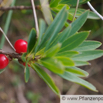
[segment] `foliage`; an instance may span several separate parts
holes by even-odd
[[[101,50],[94,50],[97,48],[102,44],[100,42],[87,40],[86,39],[88,36],[90,32],[88,31],[77,32],[82,27],[86,20],[89,14],[89,11],[86,11],[81,15],[73,22],[67,27],[62,30],[65,25],[66,20],[67,22],[68,16],[68,11],[66,6],[64,6],[61,10],[56,16],[52,23],[50,24],[46,30],[45,31],[46,26],[45,22],[41,18],[40,22],[39,27],[40,25],[40,32],[39,37],[36,42],[32,42],[35,40],[36,40],[35,35],[36,32],[35,29],[33,29],[31,30],[28,42],[28,51],[26,55],[27,56],[23,55],[26,61],[27,59],[28,61],[28,62],[31,66],[37,73],[47,84],[58,96],[60,94],[59,90],[49,75],[45,72],[44,68],[45,68],[58,75],[63,78],[72,82],[74,82],[83,86],[91,90],[96,91],[97,91],[95,87],[93,85],[82,79],[79,77],[87,77],[88,75],[89,74],[85,71],[75,66],[81,66],[90,64],[88,62],[88,61],[93,60],[103,55],[103,51]],[[24,76],[28,76],[29,71],[28,73],[27,71],[27,75]],[[30,36],[33,35],[35,36]]]
[[[53,22],[49,22],[47,18],[45,19],[48,25],[50,26],[46,27],[45,21],[41,19],[39,21],[39,27],[40,33],[38,39],[36,36],[36,32],[34,28],[31,30],[28,41],[28,46],[27,53],[22,54],[22,61],[27,63],[26,64],[25,73],[24,78],[25,76],[25,82],[28,82],[30,74],[28,64],[32,67],[32,69],[36,71],[37,73],[46,83],[53,91],[55,93],[60,96],[60,92],[58,88],[55,84],[51,77],[45,72],[45,69],[47,69],[64,79],[81,85],[93,91],[97,91],[95,87],[91,84],[79,77],[87,77],[88,73],[76,66],[80,66],[89,65],[88,61],[93,60],[102,56],[103,55],[103,51],[101,50],[94,50],[97,49],[100,45],[101,47],[101,43],[97,41],[86,40],[90,32],[91,31],[84,31],[78,32],[88,18],[94,19],[98,19],[98,18],[94,13],[87,10],[87,11],[83,9],[78,9],[76,16],[78,18],[70,24],[66,21],[71,20],[72,22],[74,13],[74,8],[70,8],[71,5],[75,6],[77,0],[49,0],[50,2],[50,10],[52,11],[52,15],[55,19],[51,21]],[[86,3],[86,2],[90,0],[80,0],[80,4]],[[44,10],[43,8],[43,12],[45,12]]]
[[[52,11],[53,16],[54,16],[60,11],[63,6],[66,6],[66,9],[68,13],[68,20],[72,21],[73,19],[74,14],[75,10],[75,8],[74,7],[70,7],[71,5],[74,6],[77,4],[77,0],[57,0],[59,1],[55,0],[51,0],[50,4],[50,8]],[[93,12],[89,11],[88,17],[86,18],[91,19],[99,19],[99,17]],[[87,10],[79,8],[77,11],[76,16],[77,17],[81,15],[81,14]],[[87,2],[87,1],[91,1],[89,0],[80,0],[80,2],[78,3],[83,4]],[[69,25],[68,22],[67,25]]]

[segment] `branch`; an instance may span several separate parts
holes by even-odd
[[[32,6],[15,6],[13,7],[0,7],[0,10],[3,11],[16,10],[32,10]],[[35,8],[38,10],[42,9],[41,8],[38,4]]]
[[[12,45],[10,41],[0,26],[0,30],[3,34],[7,41],[14,51],[16,51],[13,45]]]
[[[75,17],[79,4],[79,0],[77,0],[77,3],[74,15],[73,20],[74,22]]]
[[[9,58],[13,59],[14,58],[18,58],[16,59],[23,60],[21,58],[21,54],[14,53],[6,52],[2,50],[0,50],[0,54],[3,54],[9,56]]]
[[[22,58],[22,54],[13,53],[7,52],[4,51],[0,49],[0,54],[4,54],[5,55],[9,58],[10,62],[13,58],[18,59],[19,63],[22,63],[20,64],[25,63],[23,62],[21,56]],[[38,61],[39,58],[40,60],[40,56],[35,56],[35,58],[34,59],[30,59],[30,61]]]
[[[87,2],[88,5],[94,13],[100,17],[100,19],[102,19],[103,21],[103,16],[98,13],[91,4],[90,2]]]
[[[39,36],[39,29],[37,17],[36,11],[35,7],[34,0],[31,0],[32,7],[34,16],[35,24],[37,35],[37,39]]]

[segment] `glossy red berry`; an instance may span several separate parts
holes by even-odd
[[[17,53],[23,53],[27,52],[27,41],[20,39],[16,41],[14,45],[14,49],[15,48]]]
[[[4,54],[0,54],[0,69],[4,69],[8,64],[9,62],[9,60]]]

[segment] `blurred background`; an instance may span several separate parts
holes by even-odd
[[[36,73],[36,72],[31,69],[30,70],[30,79],[28,83],[25,83],[24,78],[24,66],[20,65],[17,61],[13,61],[12,63],[11,61],[6,69],[8,69],[0,75],[0,103],[59,103],[59,97],[55,95],[52,91],[45,83]],[[103,94],[103,57],[100,58],[93,61],[92,61],[90,66],[86,66],[80,67],[83,69],[89,72],[89,74],[90,74],[88,78],[84,78],[95,86],[99,92],[93,92],[83,87],[78,85],[62,79],[59,77],[48,71],[47,71],[54,80],[56,84],[59,88],[61,92],[61,94],[68,94],[66,95],[72,94],[76,94],[81,95],[79,94],[87,95],[85,94],[91,95],[96,94],[100,95]],[[13,13],[10,24],[9,29],[7,33],[7,35],[12,44],[14,44],[16,40],[21,39],[27,40],[28,38],[29,33],[33,26],[34,27],[35,27],[34,22],[32,11],[33,10],[14,10]],[[91,30],[91,34],[89,35],[88,39],[91,39],[99,41],[103,43],[103,21],[101,20],[94,20],[88,19],[84,26],[80,29],[83,30]],[[91,0],[91,3],[98,12],[103,15],[103,0]],[[7,11],[0,16],[0,28],[1,26],[4,30],[7,20],[8,11]],[[31,6],[30,0],[16,0],[15,6],[22,6],[20,5],[27,6]],[[12,52],[12,50],[6,40],[3,48],[4,51]],[[41,18],[43,18],[41,11],[37,10],[38,19]],[[82,5],[80,5],[80,8],[89,9],[88,5],[86,4]],[[4,43],[3,42],[2,34],[0,32],[0,42]],[[39,0],[35,0],[36,5],[40,4],[39,3]],[[103,49],[103,45],[99,48]]]

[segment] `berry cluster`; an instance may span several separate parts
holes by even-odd
[[[27,41],[25,41],[21,39],[20,39],[16,41],[14,45],[14,47],[17,53],[19,53],[19,54],[27,52]],[[3,69],[9,64],[9,60],[6,55],[2,54],[0,54],[0,69]],[[23,65],[25,66],[25,62]]]

